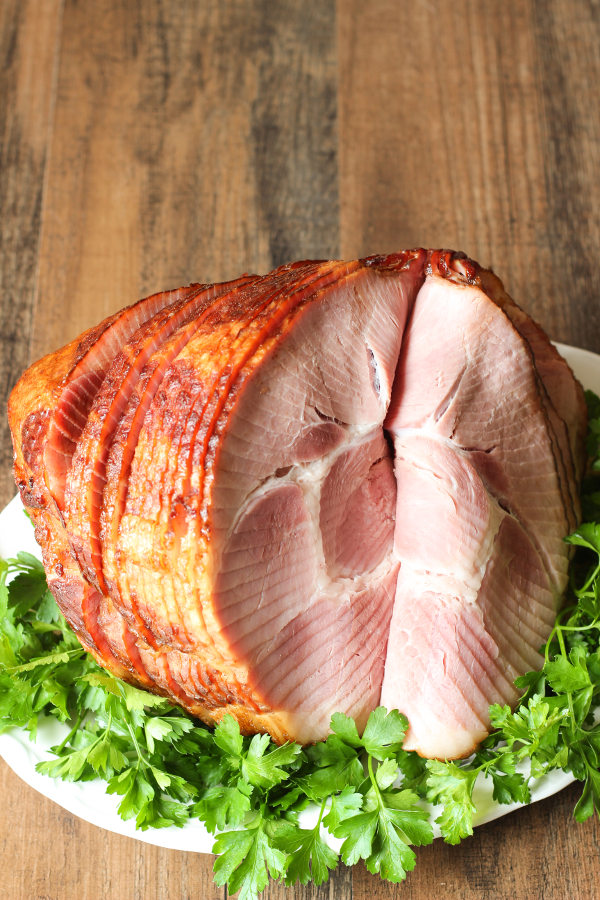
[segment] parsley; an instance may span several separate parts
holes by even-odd
[[[53,750],[55,758],[38,765],[38,771],[68,780],[105,779],[108,792],[119,796],[118,813],[141,828],[181,826],[191,817],[199,817],[215,837],[215,881],[244,900],[254,900],[272,877],[288,884],[324,883],[341,858],[349,866],[362,859],[370,872],[397,883],[416,865],[414,848],[434,840],[429,803],[436,804],[435,820],[445,840],[453,844],[473,833],[474,789],[478,778],[490,778],[497,803],[529,802],[531,781],[557,768],[570,772],[584,785],[573,815],[580,822],[600,811],[600,727],[593,712],[600,704],[600,401],[588,391],[590,466],[583,488],[584,523],[567,540],[578,550],[572,565],[568,604],[559,614],[544,650],[542,671],[525,673],[516,683],[525,694],[515,710],[494,704],[489,711],[494,730],[469,760],[424,760],[401,748],[408,723],[402,714],[379,707],[371,713],[361,737],[354,721],[341,713],[334,714],[327,740],[304,748],[292,742],[277,747],[266,735],[241,736],[237,722],[227,714],[212,732],[170,702],[124,683],[101,669],[82,649],[48,591],[42,564],[28,553],[0,562],[0,732],[17,726],[28,730],[35,739],[39,716],[52,716],[67,724],[68,734]],[[326,832],[336,838],[339,852],[332,848]]]

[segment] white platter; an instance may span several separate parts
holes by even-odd
[[[105,783],[99,780],[81,783],[74,783],[51,779],[36,772],[35,766],[39,761],[53,757],[48,751],[49,747],[59,742],[67,732],[58,722],[49,721],[40,725],[37,742],[30,742],[27,732],[17,729],[0,736],[0,755],[15,773],[29,785],[71,813],[86,821],[110,831],[165,848],[205,853],[210,853],[214,839],[198,820],[187,822],[183,828],[172,827],[161,829],[136,830],[133,820],[125,822],[116,814],[119,798],[105,794]],[[19,499],[15,497],[0,514],[0,557],[14,556],[20,550],[26,550],[40,557],[39,550],[33,538],[33,529],[25,516]],[[600,394],[600,356],[585,350],[558,344],[558,348],[565,357],[584,386]],[[480,825],[518,809],[522,804],[500,805],[492,800],[492,784],[481,777],[476,784],[473,798],[476,806],[475,824]],[[551,796],[575,780],[570,774],[554,772],[532,785],[532,802]],[[332,845],[339,846],[339,842],[332,840]]]

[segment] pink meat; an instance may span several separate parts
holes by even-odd
[[[34,366],[15,388],[10,406],[19,487],[34,516],[52,591],[83,643],[112,672],[173,699],[209,723],[231,712],[245,732],[268,731],[277,740],[313,741],[326,737],[332,712],[346,712],[362,727],[378,702],[406,713],[410,723],[405,745],[428,757],[457,757],[470,753],[489,730],[489,704],[517,702],[516,677],[541,663],[539,651],[551,629],[566,583],[569,553],[564,537],[578,520],[585,425],[583,394],[568,367],[537,325],[513,303],[495,277],[457,253],[418,250],[348,262],[305,261],[222,285],[194,286],[143,300]]]
[[[404,341],[386,425],[394,440],[397,499],[395,546],[401,563],[381,697],[384,705],[401,707],[411,722],[405,746],[426,756],[453,757],[468,754],[489,730],[489,704],[517,701],[514,677],[543,663],[538,651],[550,629],[566,585],[568,557],[563,539],[572,521],[556,452],[557,444],[531,352],[509,318],[477,285],[459,284],[432,273],[419,292]]]

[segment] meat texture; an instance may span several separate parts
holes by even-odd
[[[584,465],[585,406],[581,388],[542,330],[509,299],[497,277],[458,253],[417,250],[349,262],[301,262],[220,285],[198,285],[152,296],[124,310],[30,368],[14,389],[9,404],[17,483],[34,519],[51,590],[82,643],[109,671],[172,699],[210,724],[231,712],[245,732],[268,731],[277,741],[323,739],[334,710],[355,717],[360,728],[378,702],[406,713],[410,724],[405,746],[424,755],[449,758],[468,754],[489,731],[488,704],[516,702],[515,677],[541,664],[539,649],[549,633],[566,584],[569,552],[563,538],[579,519],[579,483]]]

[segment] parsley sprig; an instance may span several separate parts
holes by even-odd
[[[35,740],[40,716],[52,716],[65,724],[66,736],[53,750],[54,758],[38,765],[39,772],[73,781],[104,778],[108,793],[119,795],[118,813],[141,828],[179,826],[198,817],[215,836],[215,881],[244,900],[254,900],[272,877],[286,883],[324,883],[340,859],[349,866],[363,859],[370,872],[397,883],[416,865],[414,847],[432,842],[431,802],[440,810],[435,821],[447,843],[456,843],[473,832],[476,780],[490,778],[497,803],[529,802],[531,782],[555,769],[571,772],[584,786],[573,814],[579,822],[600,811],[600,726],[594,713],[600,702],[600,399],[588,392],[590,464],[582,495],[585,522],[567,540],[578,550],[572,568],[568,604],[559,614],[545,648],[543,668],[516,680],[524,695],[516,709],[494,705],[489,710],[494,731],[468,761],[423,760],[401,747],[408,722],[400,712],[374,709],[361,736],[354,721],[341,713],[334,714],[328,739],[304,748],[292,742],[277,747],[266,735],[242,736],[235,720],[228,715],[211,731],[169,701],[133,687],[106,673],[85,653],[59,611],[47,587],[42,563],[28,553],[0,562],[0,733],[16,726],[27,730]]]

